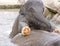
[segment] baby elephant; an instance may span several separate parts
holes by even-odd
[[[12,31],[10,35],[10,38],[12,38],[19,33],[22,33],[24,35],[29,35],[30,33],[30,31],[35,30],[33,29],[38,30],[45,30],[50,32],[51,31],[55,29],[44,16],[43,14],[44,10],[44,6],[41,0],[28,0],[20,9],[19,15],[16,19],[12,29]]]

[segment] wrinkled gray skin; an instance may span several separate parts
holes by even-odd
[[[44,10],[44,6],[41,0],[28,0],[20,9],[19,15],[15,21],[15,22],[13,26],[12,31],[10,35],[10,38],[12,38],[17,34],[21,32],[21,30],[24,26],[28,26],[33,30],[34,29],[39,30],[43,30],[50,31],[54,29],[48,21],[44,16],[43,14]]]
[[[12,37],[12,41],[14,44],[18,44],[20,46],[60,46],[60,35],[52,33],[46,31],[40,30],[35,30],[30,32],[32,33],[30,35],[25,37],[20,34],[21,33],[17,34],[13,39]]]

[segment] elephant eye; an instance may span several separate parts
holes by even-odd
[[[32,7],[28,10],[31,12],[34,12],[34,9]]]
[[[25,15],[21,10],[20,13],[21,15]]]
[[[22,8],[20,11],[20,14],[25,16],[26,15],[24,10]]]

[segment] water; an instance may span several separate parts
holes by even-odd
[[[0,10],[0,46],[17,46],[12,43],[11,42],[9,38],[9,34],[10,34],[13,23],[18,14],[18,11],[10,10]]]

